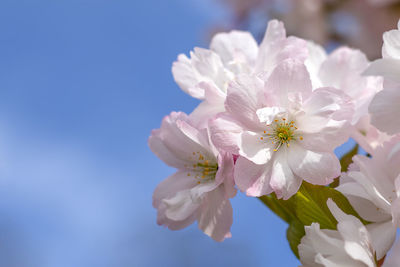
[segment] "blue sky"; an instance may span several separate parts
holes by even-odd
[[[211,266],[298,266],[298,261],[291,253],[285,237],[286,225],[282,222],[256,199],[247,198],[240,194],[233,201],[234,213],[233,238],[218,244],[201,233],[195,224],[183,231],[173,232],[156,225],[156,212],[151,205],[152,192],[157,184],[174,171],[153,155],[146,145],[151,129],[159,127],[162,118],[174,110],[189,112],[197,105],[197,101],[184,94],[173,81],[170,68],[178,53],[187,53],[195,46],[207,46],[207,31],[217,23],[223,23],[228,15],[210,0],[152,0],[146,1],[64,0],[1,0],[0,5],[0,266],[39,267]]]

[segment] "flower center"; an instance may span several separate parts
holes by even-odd
[[[201,152],[193,152],[191,158],[190,156],[190,160],[194,162],[191,166],[185,165],[188,171],[187,176],[190,176],[197,180],[198,185],[199,184],[204,183],[215,180],[215,177],[218,170],[218,165],[216,162],[208,160]]]
[[[282,118],[278,119],[275,119],[271,124],[267,125],[267,130],[264,131],[264,136],[259,139],[263,140],[267,138],[270,140],[272,144],[276,144],[275,145],[274,151],[276,151],[283,145],[289,147],[292,140],[303,140],[303,137],[298,135],[296,132],[297,128],[294,121],[292,119],[289,123],[286,118]]]

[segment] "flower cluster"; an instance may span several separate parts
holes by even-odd
[[[158,210],[157,223],[173,230],[181,229],[196,221],[203,232],[218,242],[231,237],[230,228],[233,221],[233,211],[229,200],[236,195],[237,189],[251,197],[258,197],[278,215],[289,223],[289,227],[300,227],[298,240],[288,238],[293,250],[304,266],[400,266],[395,252],[386,258],[387,252],[392,248],[400,222],[400,30],[393,30],[384,34],[382,58],[371,63],[361,51],[342,46],[328,54],[318,44],[295,37],[287,37],[284,26],[281,22],[274,20],[269,22],[264,38],[259,45],[248,32],[235,31],[214,35],[209,49],[195,48],[189,57],[182,54],[172,66],[172,72],[175,80],[182,90],[201,101],[192,113],[173,112],[163,119],[161,127],[153,131],[149,139],[149,147],[162,161],[178,170],[156,187],[153,197],[153,206]],[[333,152],[336,148],[346,142],[351,137],[359,143],[346,157],[352,159],[352,165],[344,157],[341,162]],[[355,155],[360,145],[368,155]],[[293,212],[289,217],[280,212],[280,207]]]

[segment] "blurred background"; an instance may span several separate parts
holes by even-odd
[[[217,31],[235,28],[251,31],[259,40],[263,35],[267,21],[273,17],[285,21],[288,33],[323,43],[329,50],[344,42],[365,51],[371,60],[380,56],[381,32],[396,27],[400,9],[394,1],[372,0],[306,0],[302,1],[276,0],[150,0],[146,1],[110,0],[1,0],[0,5],[0,267],[78,267],[185,266],[296,266],[300,263],[291,252],[285,237],[286,225],[257,200],[239,194],[232,202],[234,209],[233,237],[222,243],[216,243],[199,231],[196,224],[181,231],[174,232],[156,225],[156,212],[151,205],[152,193],[156,185],[174,171],[155,157],[146,145],[151,129],[159,127],[162,118],[175,109],[190,113],[198,102],[183,93],[173,81],[170,68],[178,53],[188,53],[195,46],[207,47],[211,36]],[[336,150],[339,156],[352,146],[351,142]]]

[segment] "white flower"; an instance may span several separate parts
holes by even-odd
[[[163,119],[161,128],[153,131],[149,139],[149,145],[152,151],[161,159],[170,166],[177,168],[177,172],[172,175],[158,185],[153,194],[153,206],[158,210],[157,223],[173,230],[182,229],[197,220],[200,229],[205,233],[217,241],[221,241],[225,238],[231,236],[230,229],[232,222],[232,209],[229,199],[234,196],[236,192],[233,182],[233,157],[226,153],[219,153],[210,142],[207,129],[196,129],[185,113],[173,113]]]
[[[303,179],[314,184],[327,184],[340,175],[340,163],[332,151],[348,139],[346,127],[353,113],[352,105],[348,97],[340,91],[333,88],[320,88],[313,90],[307,69],[303,63],[295,60],[286,60],[277,66],[272,73],[265,81],[255,76],[242,75],[229,87],[227,99],[225,104],[227,111],[219,115],[212,122],[210,127],[214,144],[218,147],[234,154],[240,155],[236,163],[234,172],[236,185],[250,196],[259,196],[275,192],[279,198],[286,199],[296,193]]]
[[[346,214],[329,198],[327,204],[331,212],[338,222],[337,227],[337,231],[333,230],[321,229],[318,223],[313,223],[309,226],[305,226],[306,235],[302,238],[301,243],[298,247],[301,262],[303,267],[376,267],[374,259],[374,251],[372,246],[370,234],[366,228],[356,217]]]
[[[400,50],[400,30],[391,30],[383,34],[384,44],[382,50],[382,59],[375,60],[364,74],[369,75],[379,75],[384,77],[384,89],[375,96],[370,105],[369,110],[371,114],[371,118],[372,124],[376,126],[379,130],[392,134],[399,133],[400,131]],[[397,27],[400,28],[400,20]]]
[[[353,157],[354,164],[352,164],[349,171],[341,176],[340,185],[337,189],[347,197],[351,204],[361,217],[373,223],[366,226],[371,234],[373,244],[376,250],[378,260],[383,257],[393,244],[396,234],[396,226],[398,224],[400,209],[400,201],[398,197],[400,190],[400,136],[394,138],[376,149],[371,158],[360,155]]]
[[[286,32],[282,23],[272,19],[268,24],[264,38],[259,47],[250,33],[239,31],[234,31],[227,33],[220,33],[214,36],[210,45],[210,49],[196,48],[190,54],[190,58],[183,54],[180,54],[177,61],[173,65],[172,70],[175,80],[182,90],[186,92],[190,95],[203,101],[191,114],[200,124],[205,122],[210,117],[224,110],[224,103],[229,83],[239,74],[249,74],[262,72],[268,74],[280,62],[288,58],[296,58],[303,61],[307,55],[306,42],[300,39],[293,37],[286,37]]]
[[[354,106],[354,113],[351,121],[353,126],[349,130],[351,137],[355,139],[365,150],[369,152],[373,150],[374,144],[380,138],[386,137],[378,132],[374,127],[370,127],[369,122],[368,106],[376,93],[382,90],[382,78],[372,76],[366,77],[362,75],[370,64],[367,58],[361,51],[345,47],[338,48],[328,55],[324,52],[323,48],[311,42],[308,43],[309,55],[305,63],[310,73],[314,88],[325,86],[333,87],[343,91],[351,98]]]

